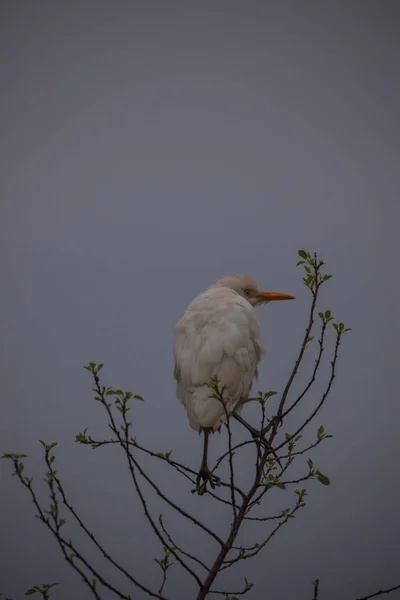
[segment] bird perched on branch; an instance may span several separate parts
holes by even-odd
[[[260,336],[260,329],[255,312],[254,307],[271,301],[293,299],[295,297],[281,293],[260,291],[252,277],[236,275],[222,278],[194,299],[175,328],[174,349],[175,368],[174,375],[177,382],[177,397],[186,409],[190,427],[204,434],[203,458],[197,480],[197,486],[208,481],[214,487],[217,478],[210,472],[207,462],[208,442],[209,435],[219,430],[226,419],[226,415],[232,413],[244,424],[238,414],[251,389],[253,380],[258,376],[257,368],[263,353]],[[225,388],[223,397],[225,406],[213,393],[209,386],[212,378],[216,378]]]

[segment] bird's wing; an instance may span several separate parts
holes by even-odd
[[[232,410],[242,400],[248,396],[262,353],[259,328],[253,309],[244,299],[229,290],[209,291],[196,298],[176,328],[174,348],[175,364],[174,374],[177,381],[177,397],[186,407],[191,425],[197,420],[201,428],[213,426],[225,412],[219,401],[210,398],[211,392],[205,384],[209,383],[211,378],[217,376],[222,384],[228,386],[225,394],[228,410]]]

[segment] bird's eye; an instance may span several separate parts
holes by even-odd
[[[247,297],[251,296],[250,295],[250,289],[245,289],[244,291],[244,295]]]

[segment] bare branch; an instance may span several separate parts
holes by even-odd
[[[111,564],[131,581],[135,585],[140,589],[150,595],[152,594],[151,590],[142,584],[127,571],[117,563],[98,541],[92,532],[90,532],[75,510],[71,505],[68,500],[64,489],[59,478],[56,475],[54,478],[61,496],[63,503],[78,523],[81,528],[87,535],[102,554]]]
[[[232,446],[232,452],[235,452],[235,450],[239,449],[248,445],[252,445],[257,443],[256,442],[253,438],[252,440],[247,440],[236,445]],[[229,457],[229,450],[223,454],[217,459],[216,464],[212,470],[213,473],[218,469],[225,458]]]
[[[75,557],[82,562],[85,566],[103,586],[107,588],[120,598],[127,600],[131,599],[122,593],[103,578],[100,574],[83,556],[74,545],[71,540],[67,541],[60,533],[60,521],[57,526],[51,524],[50,519],[46,517],[38,501],[30,480],[21,476],[23,475],[17,471],[17,464],[14,464],[18,478],[25,488],[27,488],[31,496],[31,498],[37,510],[40,519],[54,535],[59,545],[66,560],[81,576],[90,589],[97,600],[102,600],[96,589],[96,585],[95,580],[91,582],[83,570],[74,562]],[[151,596],[164,600],[165,598],[149,591]],[[66,547],[73,553],[67,554]]]
[[[281,418],[282,419],[286,417],[300,402],[309,390],[315,381],[317,372],[321,363],[321,360],[324,349],[323,343],[327,325],[327,323],[323,321],[320,337],[318,341],[320,347],[318,356],[316,360],[313,372],[310,380],[306,386],[303,391],[296,400],[287,410],[282,413]]]
[[[212,537],[222,546],[223,542],[213,531],[204,525],[198,520],[169,499],[144,471],[135,458],[129,449],[128,426],[126,419],[126,415],[124,415],[125,427],[125,439],[122,439],[121,435],[117,427],[113,416],[104,396],[104,391],[100,388],[99,379],[95,374],[96,391],[101,399],[101,402],[105,408],[109,417],[111,423],[111,427],[126,455],[128,461],[128,465],[136,489],[137,486],[138,495],[140,489],[137,483],[137,479],[134,473],[135,466],[142,477],[143,477],[163,500],[180,514],[192,522]],[[145,515],[148,512],[146,506]],[[157,531],[156,525],[153,529]],[[166,545],[165,541],[161,542]],[[180,559],[176,557],[178,561]]]
[[[322,396],[322,398],[320,402],[312,413],[296,431],[287,439],[281,444],[276,447],[274,451],[277,451],[284,446],[298,435],[314,418],[321,408],[325,401],[331,389],[333,381],[335,377],[335,370],[338,357],[338,351],[340,344],[341,337],[341,333],[338,332],[335,345],[334,357],[331,363],[331,375],[326,389]]]
[[[160,525],[165,534],[172,545],[174,547],[180,552],[187,557],[201,565],[206,571],[209,571],[209,567],[203,562],[199,559],[193,555],[185,551],[174,542],[166,529],[164,524],[163,521],[162,515],[160,515],[159,518]]]
[[[314,589],[313,600],[318,600],[319,590],[319,579],[317,578],[313,583]]]
[[[368,600],[372,598],[376,597],[380,595],[388,594],[399,589],[400,589],[400,583],[399,585],[386,589],[382,589],[372,594],[362,597],[361,597],[356,600]]]
[[[251,558],[255,556],[269,543],[272,538],[282,526],[288,522],[301,507],[305,506],[303,500],[303,496],[299,496],[299,498],[295,506],[290,513],[288,513],[272,531],[267,538],[252,551],[244,554],[240,554],[233,559],[227,561],[223,561],[223,564],[220,569],[221,571],[230,567],[239,561],[247,558]]]

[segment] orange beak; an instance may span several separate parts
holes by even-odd
[[[292,296],[284,293],[272,292],[262,291],[258,291],[254,293],[253,297],[254,297],[262,301],[270,301],[285,300],[294,299],[296,298]]]

